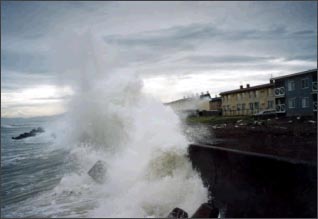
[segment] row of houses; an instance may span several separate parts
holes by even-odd
[[[198,97],[185,98],[175,101],[166,104],[171,106],[178,111],[189,111],[194,110],[207,112],[208,110],[212,114],[221,114],[225,116],[252,115],[266,113],[273,113],[284,116],[313,116],[317,114],[317,69],[313,69],[306,71],[300,72],[272,78],[265,84],[254,86],[246,85],[246,88],[242,85],[237,89],[221,92],[219,97],[211,98],[209,93],[202,94]]]

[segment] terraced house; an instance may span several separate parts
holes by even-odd
[[[241,84],[239,89],[224,92],[220,93],[222,100],[222,113],[224,116],[247,115],[252,115],[261,111],[266,110],[275,109],[274,85],[272,79],[269,84],[264,84],[251,87],[248,83],[245,89]]]
[[[274,90],[276,107],[276,111],[278,115],[292,116],[312,116],[317,115],[317,69],[313,69],[311,70],[305,71],[287,75],[273,78],[272,79],[275,83],[275,88]]]

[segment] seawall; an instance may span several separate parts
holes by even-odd
[[[299,160],[294,160],[276,156],[248,152],[209,145],[191,144],[189,147],[189,157],[192,162],[194,168],[199,171],[204,183],[209,189],[213,196],[215,205],[225,212],[225,217],[298,217],[302,218],[307,217],[317,217],[317,163]]]

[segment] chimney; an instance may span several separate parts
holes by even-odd
[[[240,85],[240,89],[243,89],[243,85]]]
[[[246,88],[250,88],[250,84],[248,84],[247,83]]]

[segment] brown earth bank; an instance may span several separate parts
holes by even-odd
[[[230,120],[225,119],[224,122],[218,120],[218,123],[210,122],[200,123],[189,122],[188,125],[192,127],[199,126],[205,126],[209,133],[210,134],[203,139],[196,139],[196,142],[214,145],[227,148],[270,155],[279,156],[291,159],[301,160],[316,163],[317,159],[317,120],[310,118],[294,118],[277,118],[263,119],[239,118],[235,120]]]

